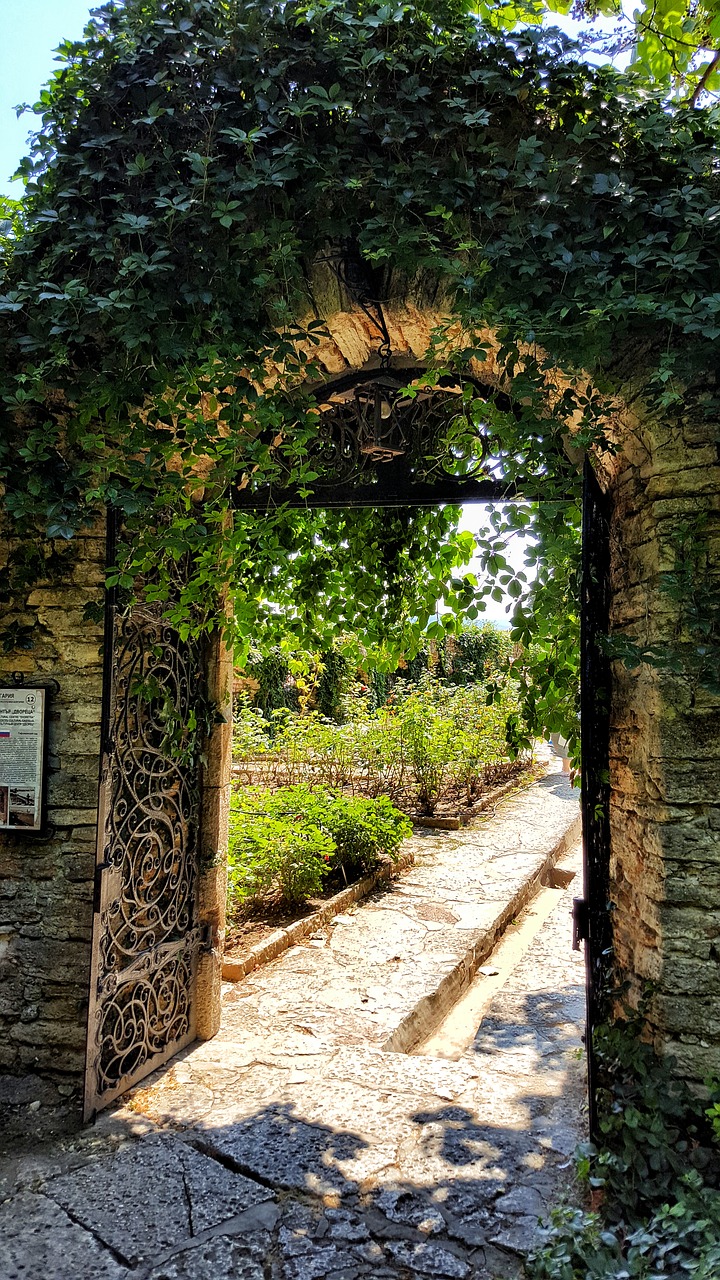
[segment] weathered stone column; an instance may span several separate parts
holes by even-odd
[[[85,1060],[86,1020],[90,962],[103,674],[103,624],[83,616],[86,604],[102,606],[105,557],[105,525],[100,521],[68,542],[59,539],[36,545],[46,564],[29,587],[22,587],[22,563],[17,557],[18,547],[0,525],[0,569],[6,589],[0,609],[0,630],[9,649],[0,646],[0,678],[5,684],[20,676],[30,685],[58,681],[58,692],[49,698],[49,748],[47,782],[47,829],[45,834],[0,831],[0,1071],[15,1074],[37,1073],[65,1085],[80,1088]]]
[[[657,1046],[679,1058],[683,1074],[693,1081],[720,1072],[720,700],[687,674],[644,664],[631,671],[615,662],[611,736],[611,876],[616,967],[635,1001],[646,983],[652,984],[650,1015]],[[612,486],[615,504],[612,532],[612,630],[630,635],[639,646],[657,645],[661,655],[701,640],[682,624],[682,608],[662,588],[662,574],[677,568],[672,536],[704,512],[706,552],[694,588],[700,609],[720,576],[720,468],[714,426],[686,420],[669,424],[646,420],[626,439]]]

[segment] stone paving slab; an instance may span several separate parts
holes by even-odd
[[[577,1058],[583,1019],[583,959],[570,949],[570,902],[576,886],[558,894],[557,906],[504,987],[497,992],[474,1042],[458,1061],[384,1051],[383,1044],[433,969],[458,955],[448,940],[476,927],[461,910],[503,900],[492,864],[508,867],[499,827],[528,866],[537,865],[549,828],[532,822],[526,795],[503,803],[487,830],[418,837],[424,861],[387,896],[229,989],[220,1036],[191,1048],[73,1142],[11,1166],[18,1192],[0,1208],[0,1280],[231,1280],[419,1280],[432,1276],[476,1280],[517,1280],[538,1221],[570,1178],[568,1153],[581,1136],[585,1064]],[[541,793],[567,825],[574,799],[556,778]],[[410,984],[413,965],[423,972]]]
[[[273,1239],[267,1232],[243,1238],[217,1237],[207,1242],[184,1250],[152,1270],[147,1280],[267,1280],[266,1259]]]
[[[578,821],[578,794],[558,767],[530,787],[499,803],[497,810],[461,832],[418,832],[409,843],[416,857],[412,871],[347,915],[336,917],[316,937],[297,946],[226,994],[227,1018],[222,1038],[231,1038],[234,1023],[242,1024],[243,1039],[259,1037],[268,1049],[291,1030],[295,1044],[300,1036],[310,1036],[323,1044],[354,1043],[408,1049],[431,1027],[435,1009],[428,1004],[448,981],[456,999],[508,918],[520,907],[528,885],[542,874],[550,855]]]
[[[43,1195],[24,1192],[0,1206],[0,1277],[4,1280],[66,1280],[95,1277],[99,1280],[123,1280],[130,1274],[93,1235],[77,1224],[56,1204]]]
[[[171,1135],[157,1135],[128,1147],[108,1159],[53,1179],[47,1192],[74,1220],[91,1231],[131,1267],[149,1263],[152,1258],[272,1197],[267,1189],[227,1169]]]

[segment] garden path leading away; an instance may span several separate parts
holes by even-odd
[[[194,1046],[79,1137],[4,1162],[6,1204],[0,1205],[0,1280],[89,1280],[135,1276],[155,1280],[397,1280],[429,1276],[492,1280],[519,1276],[538,1221],[571,1181],[570,1153],[583,1135],[584,1064],[580,1050],[584,1010],[582,958],[570,949],[570,905],[578,886],[541,890],[452,1012],[464,969],[483,954],[498,920],[576,823],[577,795],[558,771],[526,790],[499,803],[497,813],[464,832],[415,836],[416,865],[391,888],[226,991],[222,1030],[214,1040]],[[577,846],[561,854],[566,879],[580,866]],[[476,1035],[483,983],[493,992]],[[391,1051],[401,1043],[417,1053]]]

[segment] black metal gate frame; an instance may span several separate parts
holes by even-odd
[[[609,629],[609,536],[610,502],[599,486],[589,459],[584,460],[581,595],[581,747],[582,755],[581,802],[584,882],[583,897],[574,902],[573,947],[585,941],[586,989],[586,1041],[590,1134],[597,1137],[597,1069],[594,1048],[594,1031],[607,1014],[605,994],[610,961],[611,935],[609,910],[609,740],[611,671],[600,641]],[[403,458],[379,466],[377,482],[365,485],[338,485],[302,497],[291,488],[235,490],[235,510],[258,511],[276,506],[290,509],[419,508],[447,503],[455,505],[517,501],[544,501],[539,479],[520,480],[510,483],[495,479],[434,481],[426,484],[415,481]]]
[[[608,1016],[608,981],[610,973],[612,938],[610,914],[610,798],[609,753],[611,705],[611,665],[602,643],[610,628],[610,534],[611,500],[601,489],[589,460],[585,460],[583,479],[582,569],[581,578],[581,733],[582,779],[581,801],[584,861],[584,897],[575,903],[575,945],[585,940],[586,984],[586,1042],[588,1069],[589,1125],[591,1137],[598,1138],[597,1088],[598,1082],[593,1032]]]

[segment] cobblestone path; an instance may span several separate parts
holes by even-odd
[[[432,1032],[443,1002],[432,996],[443,985],[450,994],[472,949],[574,821],[577,801],[557,772],[524,793],[501,802],[493,818],[464,833],[416,837],[416,866],[391,888],[227,991],[220,1036],[190,1049],[81,1135],[30,1153],[20,1150],[0,1166],[6,1200],[0,1207],[0,1280],[90,1280],[133,1276],[151,1280],[411,1280],[428,1276],[492,1280],[522,1276],[522,1260],[542,1216],[571,1183],[570,1153],[583,1135],[584,1073],[580,1040],[584,1012],[582,959],[570,949],[570,904],[579,880],[563,891],[546,889],[517,923],[528,945],[504,974],[486,961],[467,998],[474,998],[484,982],[497,984],[478,1031],[448,1058],[440,1033],[412,1053],[391,1051],[399,1032],[409,1044]],[[562,860],[568,872],[579,867],[576,848]]]

